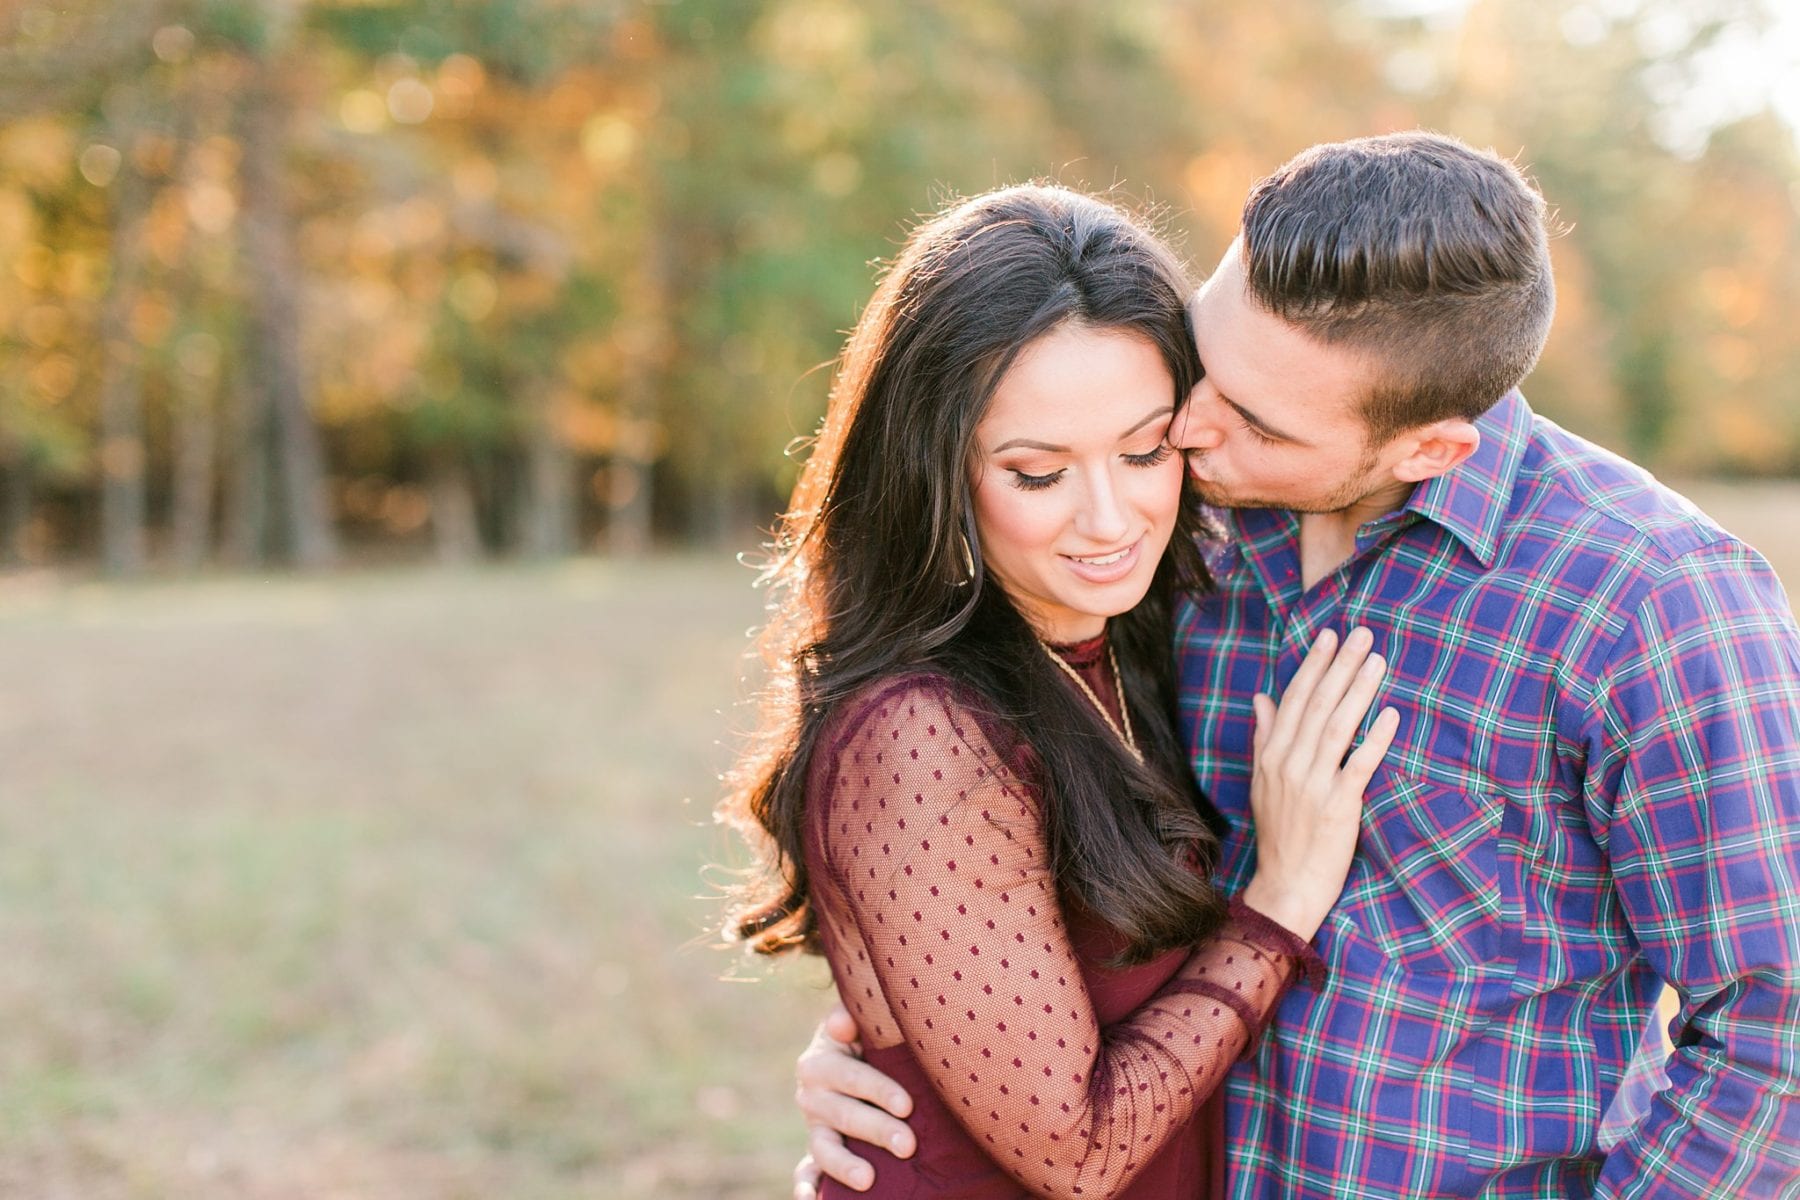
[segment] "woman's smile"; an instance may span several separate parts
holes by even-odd
[[[1141,557],[1139,552],[1143,541],[1141,537],[1120,549],[1096,555],[1063,555],[1075,575],[1089,583],[1102,584],[1115,582],[1128,576],[1137,565]]]

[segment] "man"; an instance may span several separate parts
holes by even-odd
[[[1192,598],[1177,625],[1183,720],[1198,781],[1229,821],[1218,881],[1236,892],[1255,868],[1248,805],[1253,694],[1282,687],[1321,628],[1372,627],[1390,663],[1384,701],[1402,710],[1401,734],[1367,794],[1363,838],[1343,897],[1315,940],[1330,969],[1325,985],[1289,994],[1267,1036],[1228,1080],[1228,1187],[1233,1197],[1727,1197],[1800,1195],[1800,632],[1769,565],[1642,471],[1535,416],[1516,390],[1545,341],[1554,304],[1542,199],[1510,164],[1441,136],[1412,133],[1313,147],[1252,189],[1240,234],[1194,302],[1195,336],[1206,373],[1172,435],[1227,530],[1213,554],[1217,591]],[[903,1128],[860,1098],[898,1110],[891,1087],[821,1038],[802,1060],[801,1100],[816,1124],[884,1142]],[[1682,998],[1667,1086],[1614,1146],[1595,1137],[1666,979]],[[847,1175],[846,1150],[824,1129],[812,1144],[825,1169]]]

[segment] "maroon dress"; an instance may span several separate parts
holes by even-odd
[[[1102,965],[1120,944],[1116,931],[1062,901],[1050,873],[1031,775],[1035,759],[1013,732],[977,714],[965,691],[942,675],[917,673],[876,684],[833,714],[810,769],[806,858],[822,941],[840,995],[858,1022],[865,1058],[912,1093],[919,1150],[905,1161],[860,1141],[850,1147],[876,1167],[875,1186],[862,1194],[825,1180],[826,1197],[1012,1198],[1024,1196],[1200,1199],[1222,1194],[1223,1148],[1218,1083],[1255,1038],[1288,984],[1299,974],[1316,974],[1321,963],[1301,939],[1237,902],[1219,934],[1125,970]],[[1103,637],[1058,649],[1119,718]]]

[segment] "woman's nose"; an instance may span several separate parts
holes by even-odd
[[[1089,488],[1085,503],[1076,518],[1076,528],[1085,538],[1110,546],[1123,538],[1128,531],[1130,522],[1118,490],[1111,478],[1102,473]]]

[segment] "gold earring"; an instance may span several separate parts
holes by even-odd
[[[959,544],[966,578],[963,583],[973,582],[976,572],[975,564],[970,543],[965,533],[959,532]]]

